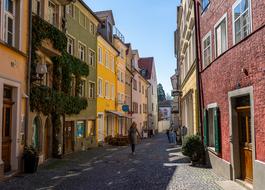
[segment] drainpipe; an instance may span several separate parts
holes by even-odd
[[[28,31],[29,29],[28,40],[28,61],[27,78],[27,95],[28,97],[26,101],[26,111],[25,126],[24,137],[25,141],[25,145],[27,145],[28,135],[29,116],[30,110],[30,102],[29,104],[30,98],[30,86],[31,68],[31,63],[32,41],[32,0],[29,0],[29,24]]]
[[[199,124],[202,140],[203,143],[203,129],[202,125],[203,117],[203,97],[201,79],[200,74],[201,56],[201,45],[200,38],[201,40],[200,33],[200,10],[199,12],[200,7],[200,3],[198,0],[194,0],[194,7],[195,13],[194,11],[195,17],[195,33],[196,51],[196,70],[197,90],[199,106]]]

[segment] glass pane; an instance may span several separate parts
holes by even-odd
[[[242,114],[240,117],[240,121],[241,135],[241,142],[243,143],[247,142],[246,131],[246,119],[245,114]]]
[[[242,0],[241,5],[241,11],[244,12],[247,8],[248,10],[248,0]]]
[[[234,11],[234,19],[236,20],[241,14],[241,8],[239,3],[235,8]]]
[[[12,88],[6,87],[4,89],[4,98],[7,99],[12,99]]]
[[[84,128],[85,126],[84,121],[78,121],[76,125],[76,136],[79,137],[83,137],[84,135]]]
[[[235,24],[235,41],[236,43],[240,41],[241,39],[241,28],[240,19],[236,21]]]
[[[5,6],[6,4],[5,9],[5,10],[13,14],[13,9],[14,5],[13,0],[7,0],[4,2],[6,2]]]
[[[10,137],[11,122],[11,107],[10,109],[9,107],[5,109],[6,118],[5,119],[5,127],[4,125],[5,129],[5,137]]]

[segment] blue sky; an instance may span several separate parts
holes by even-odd
[[[84,0],[93,11],[108,10],[112,10],[113,12],[116,26],[125,37],[126,43],[130,42],[134,49],[138,49],[141,57],[148,57],[153,56],[155,59],[158,82],[162,84],[166,93],[170,93],[172,88],[171,86],[170,77],[174,74],[174,70],[176,67],[176,60],[174,56],[174,31],[176,28],[176,8],[179,3],[179,0]]]

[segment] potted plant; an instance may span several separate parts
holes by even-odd
[[[200,136],[196,135],[191,135],[193,136],[187,136],[189,137],[185,138],[182,148],[182,151],[183,155],[188,156],[191,160],[193,165],[198,163],[202,163],[203,162],[204,154],[204,147],[202,142]]]
[[[32,146],[25,146],[23,155],[24,165],[24,172],[27,173],[33,173],[37,171],[37,170],[39,159],[38,153],[36,149]]]

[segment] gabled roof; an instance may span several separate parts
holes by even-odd
[[[154,58],[152,57],[147,57],[145,58],[140,58],[138,62],[138,67],[143,70],[143,69],[147,71],[146,74],[145,78],[148,80],[152,78],[151,77],[154,61]]]
[[[111,20],[112,23],[110,24],[115,25],[115,22],[112,10],[106,10],[104,11],[99,11],[94,13],[98,16],[101,21],[102,21],[106,19],[103,19],[109,16],[110,16]]]
[[[83,0],[79,0],[79,1],[90,13],[91,14],[92,14],[99,23],[101,22],[99,18],[97,16],[91,9]]]

